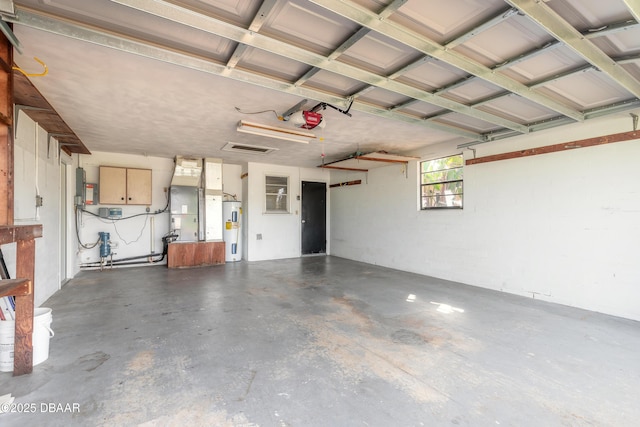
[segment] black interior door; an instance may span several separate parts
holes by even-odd
[[[302,181],[302,254],[326,253],[326,183],[320,182],[312,182]]]

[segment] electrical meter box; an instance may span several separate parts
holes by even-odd
[[[122,217],[122,209],[120,208],[113,208],[101,207],[98,211],[98,215],[100,218],[111,219],[121,219]]]

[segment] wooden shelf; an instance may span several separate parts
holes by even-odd
[[[344,170],[349,171],[366,172],[370,169],[387,166],[391,164],[402,164],[406,165],[410,161],[419,159],[416,157],[395,155],[380,151],[366,154],[361,154],[357,153],[354,155],[345,159],[340,160],[320,165],[318,167],[330,169]]]

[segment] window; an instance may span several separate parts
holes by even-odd
[[[266,213],[289,213],[288,188],[288,184],[289,178],[286,176],[265,176],[266,190]]]
[[[463,208],[463,168],[464,160],[462,154],[421,162],[421,209],[458,208]]]

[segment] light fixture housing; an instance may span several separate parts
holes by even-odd
[[[237,126],[237,132],[252,134],[256,135],[301,143],[307,143],[318,138],[313,133],[301,131],[294,129],[287,129],[249,122],[241,120]]]

